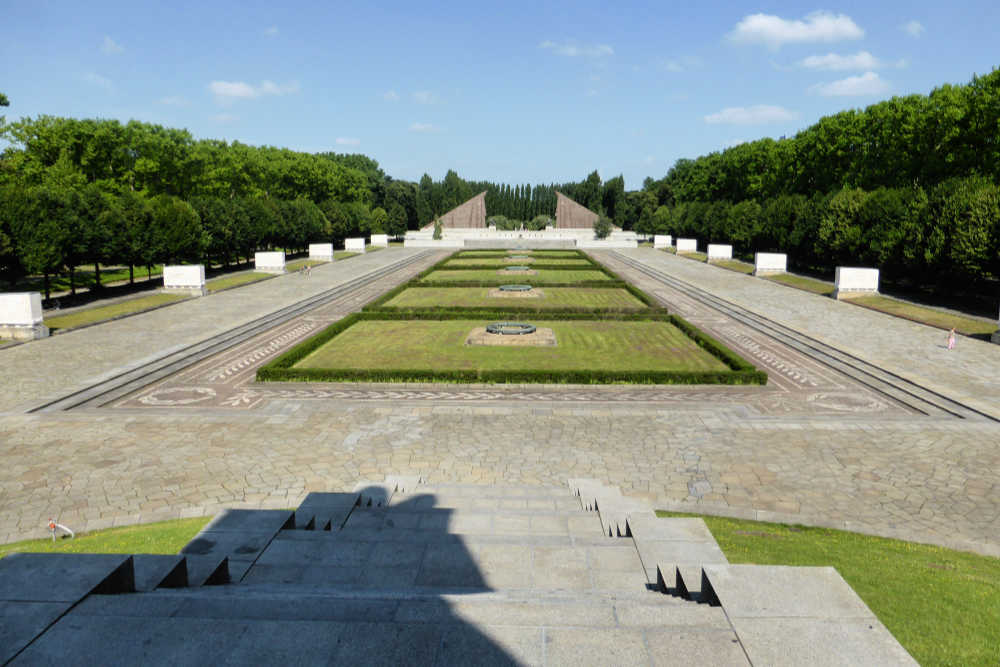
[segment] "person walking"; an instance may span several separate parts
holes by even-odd
[[[956,341],[956,337],[955,328],[953,327],[950,331],[948,336],[947,343],[947,349],[950,350],[954,349]]]

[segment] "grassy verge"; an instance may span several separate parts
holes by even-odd
[[[849,297],[845,301],[871,309],[931,326],[947,330],[954,328],[960,333],[971,336],[987,336],[997,331],[997,323],[946,312],[909,303],[881,295],[862,295]]]
[[[311,267],[320,265],[326,263],[326,262],[318,260],[301,259],[286,263],[286,272],[294,272],[302,269],[308,266]]]
[[[334,260],[340,260],[347,259],[361,254],[361,253],[350,251],[334,251]]]
[[[695,252],[687,252],[675,253],[682,257],[700,262],[707,262],[707,253]]]
[[[20,552],[41,553],[128,553],[177,554],[207,523],[211,517],[200,517],[140,525],[112,528],[79,535],[74,539],[58,539],[54,542],[49,539],[23,541],[0,545],[0,558],[8,554]]]
[[[786,525],[704,516],[704,520],[730,562],[803,566],[833,566],[917,661],[923,665],[996,665],[1000,650],[1000,559],[951,550],[945,548],[828,529]],[[660,516],[690,516],[662,512]]]
[[[647,306],[624,288],[536,288],[541,297],[525,298],[490,296],[494,288],[467,288],[423,287],[406,289],[383,304],[382,309],[402,309],[423,310],[440,308],[444,303],[450,308],[470,308],[495,310],[530,311],[540,311],[560,309],[579,311],[634,311],[645,310]]]
[[[273,274],[264,273],[251,271],[234,275],[217,278],[206,281],[206,289],[209,293],[252,283],[272,277]]]
[[[107,305],[88,308],[76,312],[44,318],[44,324],[54,331],[74,328],[141,312],[164,305],[190,298],[186,295],[170,294],[157,294],[123,301]]]
[[[828,296],[832,294],[834,290],[833,284],[810,278],[784,273],[764,277],[765,279],[780,283],[791,287],[821,295]]]
[[[424,282],[433,283],[475,282],[499,285],[509,283],[528,283],[542,285],[553,283],[564,284],[615,280],[611,276],[600,270],[550,270],[540,269],[534,274],[518,272],[502,272],[498,270],[456,270],[436,269],[420,279]]]
[[[752,274],[754,270],[754,265],[737,260],[717,260],[712,262],[713,265],[744,274]]]

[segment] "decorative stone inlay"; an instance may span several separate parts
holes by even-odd
[[[503,259],[506,262],[528,262],[530,263],[536,260],[532,257],[524,255],[509,255]]]
[[[503,270],[508,272],[512,272],[531,271],[529,266],[518,265],[509,266],[504,268]]]
[[[216,396],[216,392],[213,388],[195,387],[174,387],[159,390],[139,399],[143,404],[154,406],[175,406],[192,404],[212,399]]]
[[[528,284],[508,284],[506,285],[501,285],[499,288],[500,291],[509,292],[526,292],[532,290],[532,286]]]
[[[888,406],[874,397],[868,395],[849,393],[841,393],[826,392],[809,395],[806,400],[822,408],[846,412],[865,413],[880,412],[886,410]]]
[[[475,346],[483,345],[490,346],[555,346],[557,342],[553,330],[546,327],[539,327],[532,333],[517,335],[499,335],[492,333],[488,333],[486,327],[477,327],[471,331],[464,344]]]

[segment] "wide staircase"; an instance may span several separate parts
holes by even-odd
[[[915,662],[832,568],[730,565],[701,519],[657,519],[649,508],[594,480],[570,480],[566,488],[424,484],[416,477],[390,477],[380,482],[366,482],[347,493],[311,493],[296,511],[231,510],[218,515],[177,556],[14,554],[0,561],[0,662],[16,664],[314,664],[747,665],[911,665]]]

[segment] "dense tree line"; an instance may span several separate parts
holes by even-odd
[[[486,191],[486,208],[488,216],[500,216],[509,220],[530,222],[541,216],[555,217],[557,190],[598,214],[606,214],[617,226],[626,226],[637,214],[631,207],[624,188],[624,180],[621,175],[603,182],[597,171],[592,172],[584,181],[559,184],[523,184],[513,185],[482,181],[466,181],[450,169],[442,181],[436,183],[427,173],[422,177],[417,188],[416,201],[417,218],[421,227],[430,223],[434,219],[482,192]]]
[[[691,235],[713,242],[732,242],[739,252],[779,250],[800,266],[827,270],[842,264],[879,266],[889,279],[920,283],[1000,279],[1000,69],[962,86],[945,85],[926,95],[898,97],[858,110],[845,111],[825,118],[788,139],[749,142],[692,160],[679,160],[662,180],[646,179],[642,192],[629,194],[639,232]]]
[[[71,281],[76,267],[94,263],[99,286],[99,264],[145,265],[187,261],[226,265],[252,256],[255,250],[278,247],[292,251],[302,249],[310,242],[331,241],[372,233],[403,234],[409,225],[416,226],[416,185],[387,178],[375,161],[362,155],[314,154],[211,140],[194,140],[188,132],[134,121],[124,124],[113,120],[71,119],[43,116],[0,125],[0,131],[11,144],[0,156],[0,276],[12,282],[28,273],[49,276],[68,270]]]

